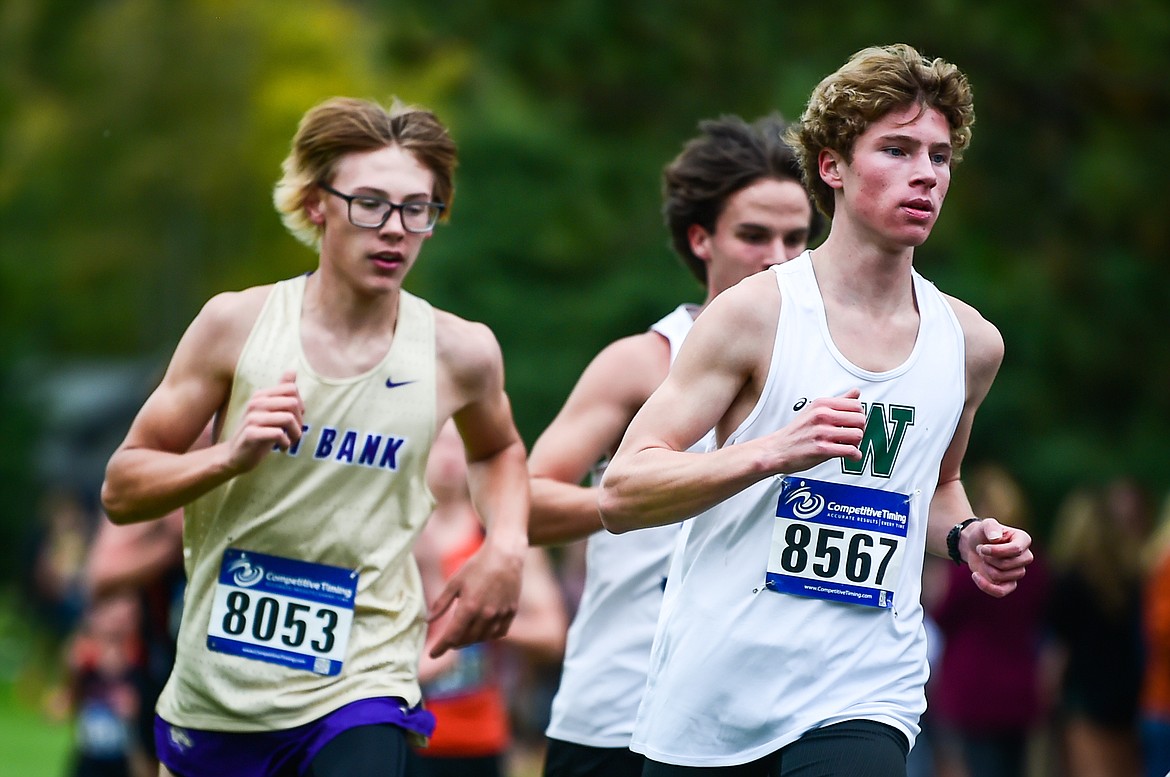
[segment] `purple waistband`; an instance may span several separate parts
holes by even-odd
[[[434,715],[421,707],[409,708],[400,698],[378,697],[350,703],[312,722],[290,729],[256,732],[222,732],[177,727],[155,716],[155,736],[159,759],[176,775],[216,774],[222,777],[269,777],[280,774],[302,774],[322,747],[342,731],[365,725],[392,724],[415,736],[410,739],[431,737],[435,727]]]

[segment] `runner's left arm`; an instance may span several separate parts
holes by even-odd
[[[967,448],[976,412],[989,391],[1003,359],[1004,345],[998,330],[970,306],[951,298],[953,308],[965,332],[967,396],[958,426],[941,464],[939,482],[929,510],[927,548],[933,554],[948,558],[946,538],[953,527],[971,517],[982,518],[962,529],[959,543],[960,556],[970,567],[973,580],[980,589],[992,596],[1001,597],[1013,591],[1032,560],[1031,537],[1022,529],[1002,525],[992,516],[975,516],[961,480],[961,463]]]

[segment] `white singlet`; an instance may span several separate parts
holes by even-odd
[[[579,607],[568,632],[565,658],[559,687],[552,703],[550,723],[545,734],[551,738],[598,748],[626,748],[630,743],[636,713],[646,681],[650,653],[670,557],[681,529],[676,524],[615,535],[603,530],[587,538],[585,583]],[[668,340],[672,362],[699,309],[693,305],[681,305],[650,328]],[[599,482],[603,469],[594,471],[594,482]]]
[[[877,374],[852,365],[832,343],[809,252],[773,269],[783,298],[769,373],[758,404],[724,445],[755,439],[787,425],[806,402],[859,387],[868,420],[861,463],[834,459],[801,473],[765,479],[688,521],[690,529],[676,552],[652,652],[650,674],[630,748],[659,762],[688,766],[726,766],[752,762],[794,741],[810,729],[852,719],[876,720],[899,729],[913,744],[925,705],[924,688],[928,673],[920,593],[928,508],[936,487],[942,456],[951,442],[965,401],[964,334],[949,304],[932,284],[913,272],[913,288],[920,314],[919,334],[909,358],[895,369]]]

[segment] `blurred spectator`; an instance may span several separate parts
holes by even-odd
[[[1024,777],[1032,744],[1038,744],[1047,709],[1043,698],[1040,666],[1049,575],[1042,552],[1036,550],[1036,558],[1014,592],[1001,599],[986,596],[972,581],[969,568],[942,561],[931,568],[941,573],[926,581],[939,588],[925,595],[942,638],[942,654],[928,690],[939,774],[972,777]],[[1026,498],[1014,476],[997,464],[986,464],[964,479],[975,516],[993,517],[1005,524],[1031,531],[1033,527]]]
[[[1137,731],[1138,702],[1142,679],[1140,553],[1143,527],[1132,488],[1117,482],[1104,491],[1081,488],[1069,494],[1059,510],[1053,532],[1051,553],[1054,581],[1049,611],[1052,634],[1058,650],[1059,696],[1056,724],[1061,758],[1065,773],[1071,777],[1132,777],[1140,773]],[[1106,498],[1112,494],[1121,498],[1115,505]]]
[[[1141,709],[1141,732],[1145,773],[1149,777],[1162,777],[1170,773],[1170,497],[1163,504],[1158,528],[1147,544],[1144,556],[1146,574],[1144,615],[1145,665]]]
[[[425,705],[436,717],[436,728],[427,748],[415,751],[408,768],[410,777],[501,777],[507,773],[507,759],[512,743],[506,688],[511,677],[505,670],[505,660],[514,656],[522,662],[558,666],[563,654],[567,622],[561,591],[544,549],[532,548],[526,560],[518,612],[505,638],[449,651],[436,660],[428,655],[433,642],[442,631],[442,620],[432,623],[418,669]],[[442,590],[444,582],[482,545],[484,530],[471,502],[466,480],[467,472],[461,440],[450,422],[439,433],[428,460],[427,481],[437,504],[416,542],[415,554],[428,600]]]
[[[84,603],[83,577],[84,565],[93,530],[93,516],[81,495],[65,490],[51,490],[42,500],[39,528],[33,540],[30,596],[37,616],[50,630],[58,645],[74,631],[79,621]]]
[[[135,721],[142,705],[142,658],[138,632],[139,611],[137,599],[127,592],[117,592],[97,598],[87,610],[82,623],[70,646],[68,662],[68,695],[75,722],[74,750],[70,775],[74,777],[147,777],[154,773],[136,731]]]
[[[154,715],[156,703],[173,667],[186,578],[184,569],[182,544],[183,512],[180,508],[158,519],[118,526],[103,516],[99,521],[88,555],[84,572],[85,589],[93,601],[115,595],[126,595],[136,599],[138,608],[138,640],[142,654],[141,698],[133,722],[135,736],[139,739],[151,775],[158,772],[154,738]],[[211,427],[209,424],[192,448],[207,447],[211,442]]]
[[[157,770],[153,728],[155,705],[173,666],[185,579],[182,552],[182,510],[177,510],[157,520],[118,526],[103,517],[99,525],[86,567],[86,583],[91,596],[100,601],[102,597],[122,594],[136,600],[139,612],[137,637],[142,651],[141,701],[134,716],[133,726],[153,775]]]
[[[1120,476],[1108,481],[1105,491],[1105,507],[1110,512],[1112,520],[1130,536],[1143,540],[1149,536],[1153,528],[1153,518],[1151,502],[1146,489],[1132,477]]]

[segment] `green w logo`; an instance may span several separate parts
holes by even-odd
[[[915,408],[910,406],[890,405],[888,419],[885,404],[875,403],[868,408],[866,424],[860,446],[862,457],[858,462],[842,458],[842,473],[862,475],[869,464],[874,476],[887,478],[891,476],[908,427],[914,424]],[[866,405],[862,402],[864,411]]]

